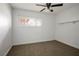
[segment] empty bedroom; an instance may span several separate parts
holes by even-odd
[[[0,3],[0,56],[79,56],[79,3]]]

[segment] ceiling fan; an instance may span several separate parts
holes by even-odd
[[[40,12],[44,11],[47,8],[50,12],[53,12],[53,9],[51,9],[52,7],[59,7],[59,6],[63,6],[63,3],[60,3],[60,4],[54,4],[53,6],[52,3],[47,3],[45,5],[41,5],[41,4],[36,4],[36,6],[41,6],[44,7],[42,10],[40,10]],[[45,7],[47,7],[45,8]]]

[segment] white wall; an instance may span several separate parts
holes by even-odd
[[[11,41],[11,10],[9,5],[7,4],[2,4],[4,3],[0,4],[0,55],[6,55],[11,47],[12,46]]]
[[[79,48],[79,22],[75,23],[76,24],[71,23],[65,24],[57,24],[61,22],[62,22],[75,20],[79,20],[79,5],[72,7],[64,10],[58,14],[57,13],[56,22],[57,20],[56,25],[56,37],[55,35],[56,40],[60,40],[58,41],[63,42],[74,47]]]
[[[26,10],[18,9],[13,9],[13,44],[15,45],[20,44],[24,44],[38,42],[47,41],[54,40],[54,36],[55,24],[55,20],[54,15],[52,15],[45,13],[35,12]],[[36,26],[28,26],[20,24],[19,24],[18,20],[20,19],[18,18],[22,16],[29,17],[29,19],[33,19],[36,20],[41,21],[42,25],[38,27]]]

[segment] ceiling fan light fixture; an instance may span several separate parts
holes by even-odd
[[[53,12],[53,10],[49,10],[52,12]]]

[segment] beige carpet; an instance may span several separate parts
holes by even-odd
[[[7,55],[10,56],[79,56],[79,50],[77,49],[62,43],[55,40],[51,41],[38,43],[28,44],[13,46],[12,48]]]

